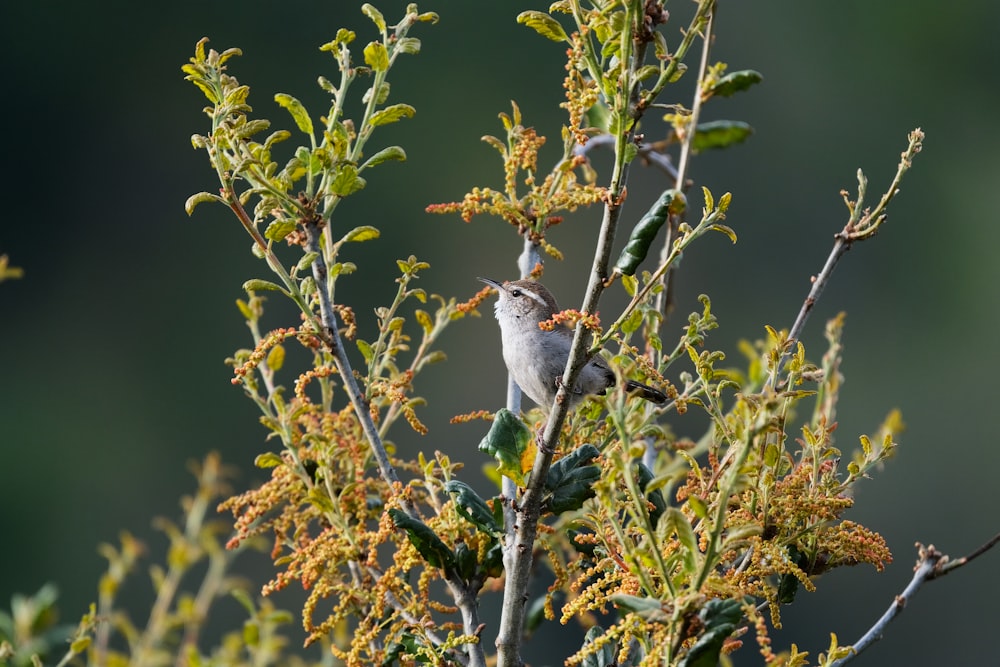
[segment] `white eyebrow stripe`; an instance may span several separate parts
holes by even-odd
[[[538,294],[530,290],[523,287],[517,287],[521,292],[529,296],[534,300],[540,304],[544,306],[548,305],[544,299]]]

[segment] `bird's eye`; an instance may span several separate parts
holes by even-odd
[[[520,297],[522,294],[521,290],[517,289],[515,289],[511,291],[511,295],[515,297]]]

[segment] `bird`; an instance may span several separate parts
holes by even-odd
[[[487,278],[478,279],[496,289],[499,297],[494,309],[501,331],[503,357],[509,373],[523,392],[547,414],[551,409],[566,366],[574,334],[571,329],[558,323],[550,330],[540,328],[539,323],[551,320],[560,310],[550,291],[536,280],[499,281]],[[605,395],[606,390],[616,384],[616,376],[603,359],[595,355],[581,370],[571,391],[567,394],[570,408],[576,407],[587,395]],[[626,390],[654,403],[666,403],[667,395],[654,388],[632,380],[625,380]]]

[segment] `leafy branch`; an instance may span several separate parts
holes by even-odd
[[[391,307],[380,311],[379,332],[374,344],[357,341],[368,371],[361,386],[344,345],[344,334],[353,337],[356,325],[352,309],[334,299],[337,278],[353,271],[353,264],[338,259],[344,244],[378,238],[379,230],[368,225],[353,228],[335,242],[332,217],[340,200],[366,187],[362,172],[387,161],[406,159],[402,148],[389,146],[364,159],[365,148],[376,128],[414,115],[413,106],[386,103],[390,93],[387,75],[399,55],[419,53],[420,41],[408,34],[414,24],[437,21],[435,13],[421,13],[411,4],[399,24],[388,26],[379,10],[366,3],[361,9],[375,26],[379,37],[363,47],[364,66],[354,66],[350,45],[357,34],[344,28],[321,49],[333,54],[341,74],[339,86],[320,76],[320,87],[332,96],[331,108],[318,127],[301,101],[283,92],[274,96],[308,140],[281,169],[271,157],[272,146],[291,137],[289,131],[274,132],[261,144],[251,138],[269,127],[269,121],[249,118],[248,89],[225,72],[226,64],[239,50],[205,52],[205,40],[199,42],[192,62],[183,68],[189,80],[201,89],[210,102],[211,134],[193,137],[194,146],[206,149],[222,186],[219,196],[201,192],[188,200],[188,212],[202,201],[220,201],[228,205],[254,240],[256,250],[279,280],[279,284],[257,279],[246,284],[252,303],[240,306],[254,333],[256,350],[237,356],[237,382],[243,384],[285,446],[286,456],[259,456],[257,464],[274,470],[277,485],[296,484],[283,493],[306,493],[318,515],[289,519],[346,525],[342,537],[359,550],[366,540],[351,534],[353,522],[336,510],[345,492],[335,478],[333,461],[302,446],[314,437],[330,442],[330,428],[321,424],[338,413],[332,411],[332,377],[338,376],[352,410],[346,433],[359,428],[384,485],[378,494],[398,508],[404,521],[429,530],[411,493],[405,491],[382,438],[399,413],[419,432],[425,430],[412,408],[420,402],[408,396],[416,372],[439,356],[430,347],[446,325],[475,308],[438,297],[440,306],[434,321],[420,309],[415,315],[424,330],[423,343],[405,371],[394,360],[409,348],[397,310],[410,297],[426,300],[424,291],[407,287],[427,265],[413,258],[400,262],[400,289]],[[437,564],[462,614],[465,640],[437,645],[443,655],[461,647],[470,665],[483,665],[483,651],[474,638],[479,626],[478,605],[467,581],[442,561]],[[254,290],[277,290],[292,300],[302,312],[304,326],[262,335],[257,323],[262,312]],[[273,376],[284,363],[282,340],[295,339],[314,354],[313,368],[299,377],[294,398],[288,403]],[[362,115],[357,123],[343,116],[348,90],[361,75],[371,78]],[[273,508],[275,499],[253,494],[232,500],[228,507],[244,517],[255,516],[257,504]],[[279,529],[276,550],[282,542],[291,551],[293,567],[305,567],[312,555],[300,542],[283,540]],[[289,271],[280,260],[274,244],[284,241],[302,253]],[[355,557],[341,561],[356,586],[366,577]],[[390,583],[395,574],[381,576],[385,599],[400,600],[407,597]],[[320,405],[314,404],[307,390],[315,382],[320,388]],[[378,614],[379,602],[360,607],[362,615]],[[259,395],[253,376],[258,372],[268,393]],[[356,475],[368,466],[360,457],[352,465]],[[244,537],[260,531],[249,522],[242,527]],[[316,539],[312,547],[318,553],[325,539]],[[312,637],[319,637],[326,625],[320,623]],[[399,618],[411,617],[405,609],[399,608]],[[287,579],[281,577],[273,585],[281,587]],[[318,597],[304,610],[307,617]],[[255,199],[253,216],[246,208]],[[315,588],[313,596],[329,591]]]

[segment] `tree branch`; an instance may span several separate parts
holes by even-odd
[[[654,167],[665,173],[667,177],[674,181],[678,181],[678,172],[669,155],[664,152],[666,144],[663,140],[658,142],[639,142],[637,156]],[[614,137],[609,134],[600,134],[589,139],[586,144],[578,145],[573,149],[573,155],[586,156],[595,149],[599,148],[614,147]]]
[[[496,641],[498,665],[520,665],[520,641],[522,633],[532,557],[539,505],[525,495],[518,504],[517,485],[510,478],[504,477],[502,481],[502,495],[508,502],[504,503],[505,539],[503,550],[503,563],[506,574],[500,623]],[[527,278],[539,259],[538,247],[525,235],[522,253],[517,261],[521,278]],[[516,414],[520,414],[522,392],[512,377],[508,377],[507,408]],[[526,516],[522,511],[531,501],[536,507],[533,518]],[[524,527],[530,523],[531,531],[526,531]],[[533,469],[531,481],[537,480]],[[541,451],[536,460],[536,469]]]
[[[893,197],[899,192],[899,185],[903,176],[912,165],[912,159],[921,150],[924,133],[917,127],[908,136],[908,146],[901,156],[894,179],[882,197],[874,211],[862,209],[867,186],[867,180],[862,171],[858,169],[858,198],[856,202],[850,201],[845,190],[841,192],[850,213],[850,217],[844,228],[835,237],[835,243],[820,273],[813,278],[812,288],[804,301],[788,335],[789,346],[783,353],[775,374],[771,379],[772,387],[776,385],[782,368],[792,352],[792,346],[800,337],[811,312],[830,279],[839,260],[850,248],[854,242],[874,237],[887,215],[886,210]]]
[[[886,628],[904,609],[910,600],[925,583],[941,577],[967,564],[993,547],[1000,542],[1000,534],[997,534],[970,554],[954,561],[931,545],[926,547],[917,542],[918,558],[913,577],[902,593],[895,598],[886,611],[870,629],[852,646],[850,655],[833,663],[831,667],[841,667],[860,654],[877,641],[881,639]]]

